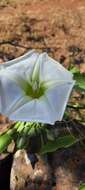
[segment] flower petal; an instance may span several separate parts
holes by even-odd
[[[50,103],[50,105],[53,105],[55,110],[55,121],[60,121],[62,119],[66,106],[68,99],[70,95],[72,89],[74,85],[75,81],[71,82],[70,83],[68,82],[63,85],[63,84],[59,86],[54,87],[56,88],[49,89],[46,93],[47,98]]]
[[[42,55],[41,57],[42,61],[40,65],[40,80],[42,81],[55,80],[59,81],[60,80],[65,80],[67,81],[70,80],[68,81],[72,80],[73,75],[67,70],[59,63],[53,59],[49,57],[46,53],[42,53],[41,55]]]
[[[32,77],[32,81],[39,80],[40,78],[40,69],[41,63],[42,65],[44,61],[43,58],[42,54],[40,54],[37,59],[33,69]]]
[[[17,99],[19,99],[22,95],[21,88],[20,90],[19,86],[15,85],[17,84],[12,81],[8,79],[3,76],[0,76],[0,111],[1,113],[6,114],[12,105],[14,105]]]
[[[26,121],[36,122],[47,123],[53,124],[55,122],[54,118],[55,112],[54,114],[55,109],[54,111],[53,106],[52,108],[47,100],[47,98],[43,97],[41,98],[38,100],[39,99],[32,100],[18,109],[13,113],[12,112],[9,116],[9,118],[13,120]]]
[[[23,64],[27,63],[24,61],[31,57],[33,60],[33,56],[37,55],[38,53],[35,52],[35,50],[30,50],[30,51],[21,56],[17,58],[7,62],[3,64],[0,64],[0,70],[2,68],[6,68],[10,66],[15,66],[15,64],[18,64],[20,63],[21,66],[21,63],[25,63]],[[17,66],[18,66],[19,65],[17,65]]]

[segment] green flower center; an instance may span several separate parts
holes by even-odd
[[[43,85],[39,85],[38,81],[33,82],[32,84],[28,84],[25,91],[26,96],[29,96],[33,98],[33,99],[36,98],[34,99],[39,98],[44,95],[46,89],[44,85],[42,84]]]

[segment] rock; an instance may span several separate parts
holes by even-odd
[[[14,159],[11,171],[10,182],[10,189],[13,190],[45,190],[50,190],[51,188],[51,180],[50,169],[48,165],[45,160],[41,159],[41,157],[38,157],[38,161],[37,158],[36,160],[34,155],[34,159],[36,162],[34,166],[33,155],[26,155],[28,154],[24,151],[26,150],[20,150],[16,152],[14,156]]]
[[[15,153],[14,158],[14,159],[11,171],[10,184],[10,189],[13,190],[18,190],[23,189],[21,190],[25,189],[25,185],[27,178],[30,179],[30,176],[33,175],[33,169],[30,161],[27,156],[26,152],[23,150],[19,150]]]
[[[13,153],[14,152],[15,144],[14,140],[12,140],[12,142],[8,145],[7,150],[8,153]]]
[[[33,175],[32,176],[32,180],[33,180],[36,185],[37,183],[38,189],[43,190],[50,190],[51,188],[51,180],[52,182],[51,177],[51,170],[49,165],[48,164],[46,159],[42,157],[38,156],[38,162],[36,162]]]

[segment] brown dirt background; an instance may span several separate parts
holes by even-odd
[[[83,0],[59,0],[61,1],[55,0],[26,0],[22,1],[18,0],[1,0],[0,3],[0,57],[5,61],[19,56],[25,52],[29,49],[34,48],[40,51],[47,51],[51,56],[57,60],[62,62],[62,60],[64,60],[64,64],[67,65],[72,61],[76,64],[77,62],[81,63],[81,72],[85,72],[85,15],[85,1]],[[72,60],[72,58],[73,52],[75,55]],[[4,40],[4,45],[3,43]]]

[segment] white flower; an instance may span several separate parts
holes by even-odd
[[[75,82],[74,82],[72,78],[72,74],[68,71],[56,61],[51,58],[45,53],[40,54],[35,52],[36,51],[30,51],[30,52],[21,57],[16,59],[12,61],[10,61],[4,64],[0,71],[0,112],[5,115],[9,117],[11,120],[22,121],[30,121],[35,122],[48,123],[53,124],[54,122],[62,119],[68,99],[73,86]]]

